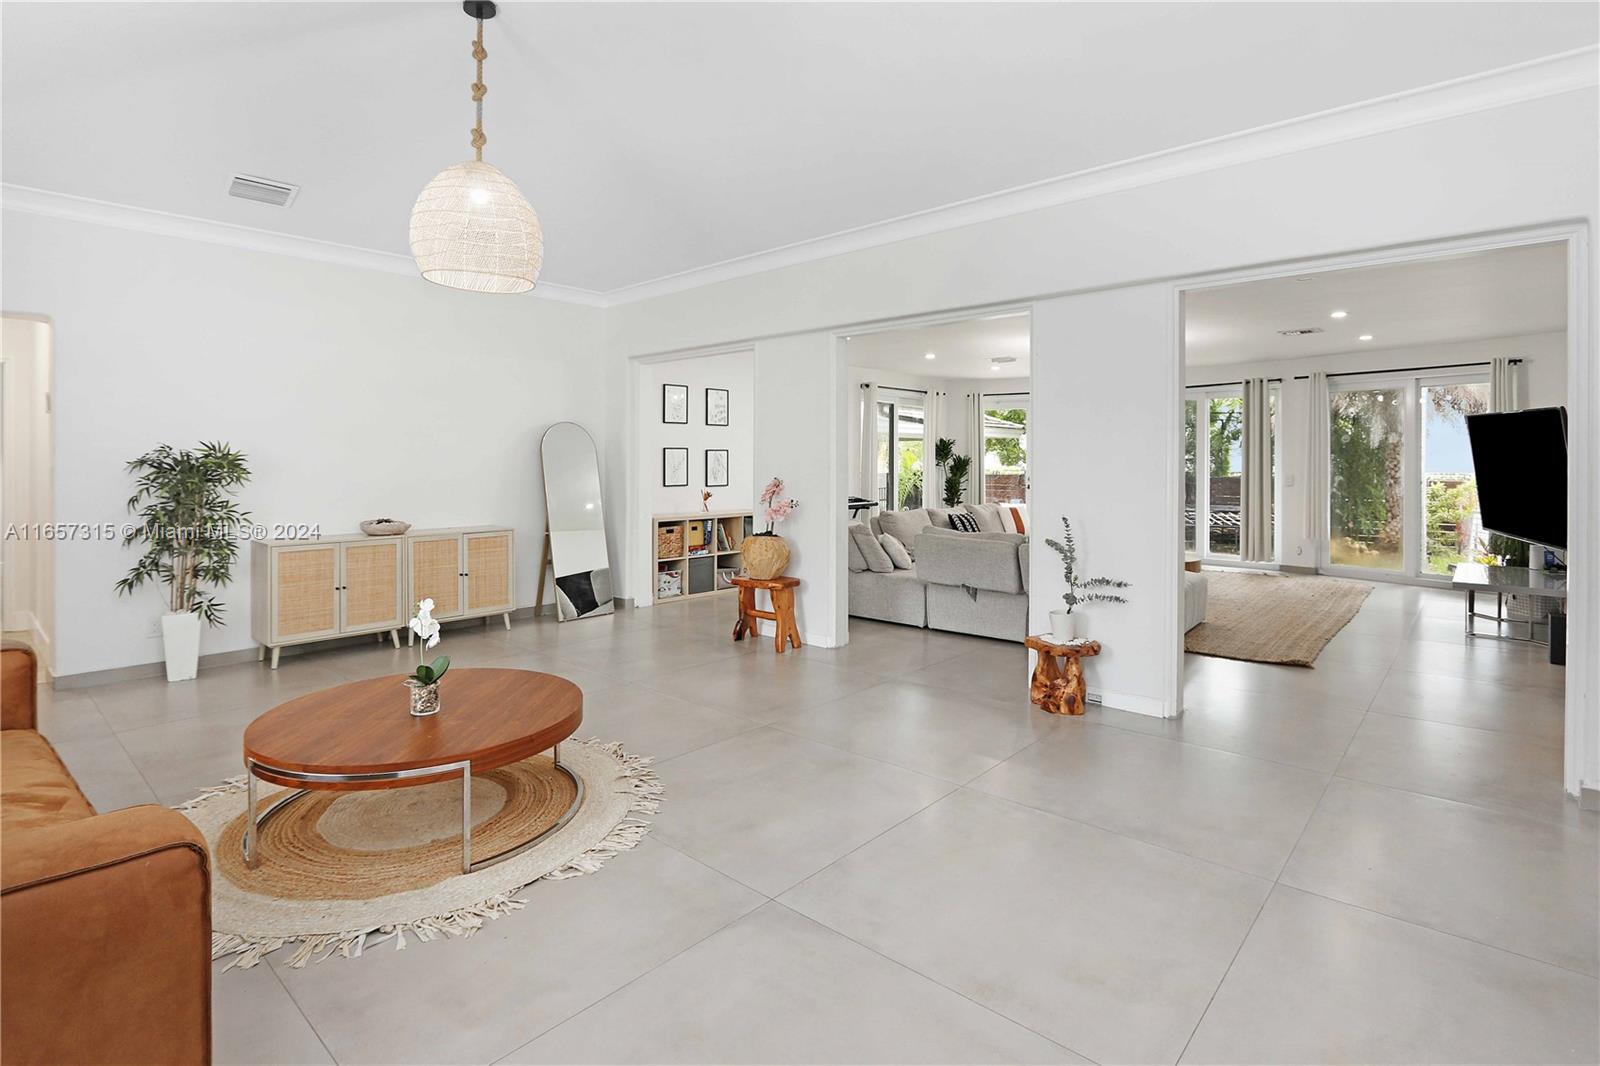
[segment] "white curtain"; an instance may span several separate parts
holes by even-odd
[[[877,385],[871,381],[861,385],[861,404],[859,433],[860,445],[860,465],[856,495],[865,499],[878,500],[877,467],[878,442],[877,437]]]
[[[1491,362],[1490,397],[1490,411],[1495,412],[1508,412],[1521,410],[1520,380],[1519,369],[1510,358],[1494,358]]]
[[[941,415],[945,393],[936,389],[930,389],[926,394],[924,406],[923,506],[937,506],[941,498],[942,484],[939,471],[934,461],[937,442],[941,433]]]
[[[1246,379],[1243,385],[1244,421],[1242,443],[1243,475],[1241,497],[1241,557],[1242,561],[1269,562],[1273,557],[1272,515],[1273,509],[1273,491],[1269,386],[1266,378]]]
[[[1304,451],[1302,469],[1303,497],[1305,501],[1304,534],[1312,543],[1318,559],[1329,538],[1328,522],[1329,508],[1328,461],[1330,451],[1330,397],[1326,373],[1318,371],[1310,374],[1308,384],[1308,445]]]
[[[957,446],[957,453],[969,455],[972,460],[968,479],[963,499],[969,501],[982,502],[984,433],[982,394],[978,392],[965,394],[964,415],[966,440]]]

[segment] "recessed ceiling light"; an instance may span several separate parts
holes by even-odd
[[[991,371],[998,371],[1002,368],[998,365],[991,365]]]
[[[927,360],[934,360],[936,357],[936,353],[930,351],[925,353],[924,358]]]
[[[1365,342],[1373,340],[1373,335],[1369,334],[1364,334],[1359,336],[1358,340]]]
[[[1330,318],[1337,319],[1342,319],[1348,316],[1348,312],[1343,310],[1336,310],[1330,313]]]

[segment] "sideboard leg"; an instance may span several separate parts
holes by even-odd
[[[257,652],[257,661],[260,662],[264,661],[266,652],[266,645],[258,645]]]
[[[502,614],[505,630],[510,631],[511,627],[511,616],[509,612]]]
[[[398,629],[392,629],[390,632],[390,637],[394,648],[399,650],[400,644]]]
[[[274,646],[271,651],[271,657],[270,668],[274,670],[278,669],[279,663],[280,647]]]

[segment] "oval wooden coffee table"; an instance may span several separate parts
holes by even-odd
[[[246,865],[256,866],[258,826],[308,791],[342,791],[399,788],[440,781],[459,775],[462,781],[462,869],[465,874],[508,858],[528,848],[567,823],[583,803],[583,782],[559,761],[559,743],[573,734],[582,720],[582,692],[575,684],[558,676],[515,669],[451,669],[440,683],[440,712],[423,718],[409,714],[409,691],[399,677],[389,676],[346,684],[293,699],[262,714],[246,729],[243,742],[249,813],[243,844]],[[471,775],[514,763],[551,749],[555,767],[573,781],[577,795],[561,819],[531,839],[476,863],[471,856]],[[294,788],[257,814],[257,780]]]

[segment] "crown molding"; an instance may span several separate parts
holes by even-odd
[[[603,292],[540,282],[534,296],[601,308],[632,303],[748,276],[1166,181],[1594,87],[1600,84],[1600,46],[1590,46],[1157,152],[815,238]],[[412,276],[415,264],[408,256],[10,184],[0,184],[0,208]]]
[[[135,231],[414,277],[418,276],[414,261],[408,256],[228,223],[6,183],[0,185],[0,208]],[[532,291],[536,297],[597,307],[606,304],[602,293],[542,282]]]
[[[1600,45],[1587,47],[1213,138],[1005,190],[607,291],[606,305],[630,303],[980,223],[1215,170],[1589,88],[1600,85]]]

